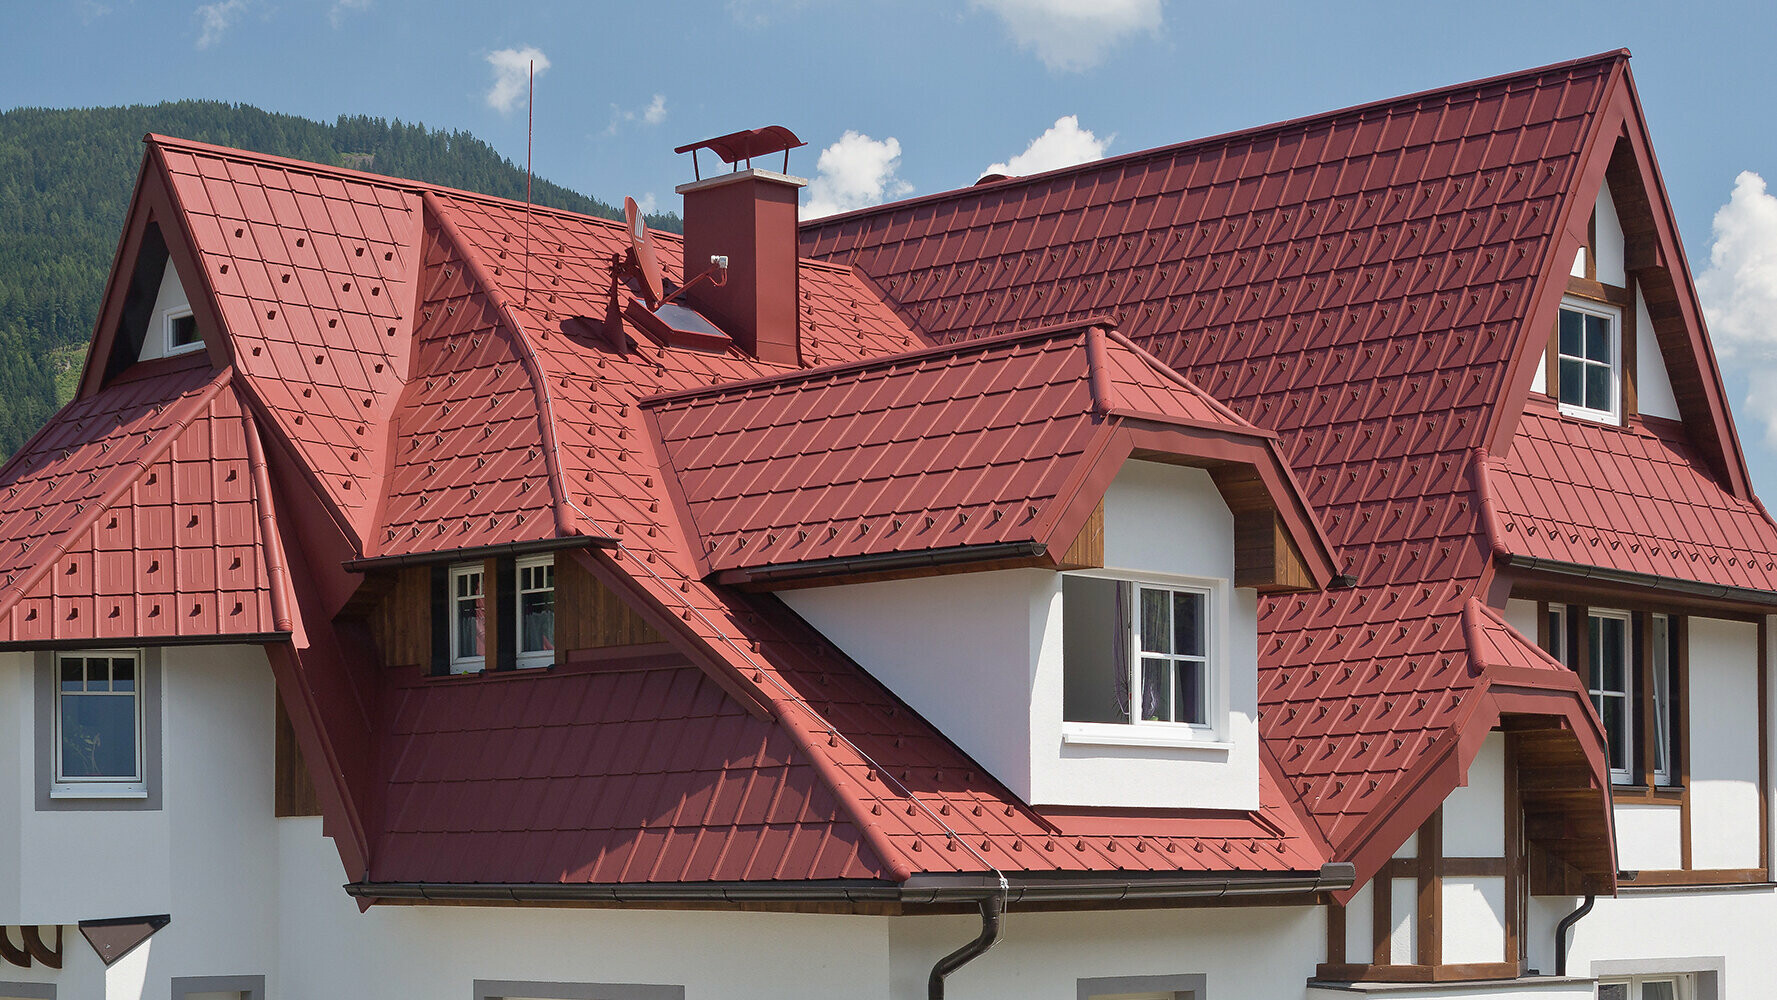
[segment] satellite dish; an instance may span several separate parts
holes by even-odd
[[[650,310],[656,308],[663,299],[664,291],[662,272],[638,205],[633,198],[626,197],[624,204],[625,214],[633,258],[644,284],[644,293]]]

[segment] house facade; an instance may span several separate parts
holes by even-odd
[[[1768,628],[1777,607],[1777,528],[1754,495],[1630,74],[1621,52],[799,224],[796,177],[758,166],[801,145],[775,126],[698,143],[679,236],[453,190],[151,135],[78,395],[0,471],[0,952],[0,998],[429,997],[645,1000],[710,997],[1468,997],[1653,1000],[1760,996],[1771,974]]]

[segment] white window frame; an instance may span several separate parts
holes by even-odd
[[[1668,983],[1673,985],[1673,1000],[1692,1000],[1694,993],[1694,984],[1691,976],[1687,974],[1663,973],[1627,977],[1601,978],[1598,983],[1598,993],[1603,996],[1605,986],[1622,985],[1628,987],[1628,1000],[1644,1000],[1646,985]]]
[[[149,797],[145,707],[146,663],[141,649],[93,649],[58,652],[53,655],[51,706],[51,774],[49,795],[53,798],[145,799]],[[63,696],[61,674],[64,659],[129,658],[134,664],[134,690],[129,694],[134,710],[135,769],[132,776],[73,776],[65,774],[63,766]],[[127,697],[121,694],[106,693],[103,697]],[[98,694],[81,694],[80,697],[98,697]]]
[[[1595,361],[1583,356],[1564,355],[1560,349],[1560,335],[1559,312],[1555,333],[1555,370],[1551,373],[1553,391],[1563,415],[1605,423],[1620,423],[1623,393],[1622,330],[1622,313],[1619,308],[1590,300],[1567,296],[1561,301],[1560,312],[1570,311],[1607,320],[1609,327],[1610,353],[1610,407],[1602,409],[1571,403],[1561,398],[1561,361],[1569,357],[1585,365],[1597,365]]]
[[[170,357],[193,352],[204,348],[204,341],[201,330],[193,343],[182,345],[175,344],[174,339],[175,324],[178,319],[193,317],[192,307],[186,306],[167,310],[163,317],[161,336],[165,356]]]
[[[490,595],[484,562],[452,564],[449,571],[446,610],[448,620],[449,667],[452,674],[480,672],[487,668],[486,623],[497,611],[489,602]],[[459,580],[472,576],[479,580],[479,593],[470,597],[479,597],[482,603],[482,619],[483,623],[482,650],[479,654],[465,654],[459,646],[460,634],[458,627],[458,605],[465,597],[459,596]]]
[[[1627,769],[1610,768],[1610,776],[1614,785],[1630,785],[1634,783],[1634,770],[1638,747],[1634,722],[1636,692],[1635,688],[1637,659],[1635,653],[1633,616],[1630,612],[1612,609],[1589,608],[1587,627],[1590,640],[1590,618],[1621,621],[1623,629],[1623,689],[1619,691],[1592,687],[1590,657],[1600,656],[1600,680],[1603,680],[1602,643],[1586,642],[1588,661],[1584,666],[1587,691],[1603,724],[1605,720],[1602,698],[1621,698],[1623,702],[1623,725],[1621,734],[1611,734],[1606,726],[1606,739],[1619,738],[1623,741],[1623,755]]]
[[[524,649],[525,631],[523,627],[525,594],[540,591],[545,588],[526,588],[524,581],[526,569],[548,568],[554,570],[554,554],[546,554],[516,559],[513,577],[515,590],[514,599],[514,618],[513,622],[517,668],[534,668],[552,666],[555,662],[559,651],[555,648],[540,650],[528,650]],[[553,596],[555,589],[554,576],[551,571],[549,591]],[[555,645],[552,630],[551,643]]]
[[[1672,762],[1673,736],[1671,729],[1672,646],[1670,617],[1662,613],[1649,615],[1649,646],[1652,658],[1650,669],[1652,680],[1648,709],[1653,715],[1655,744],[1653,748],[1656,765],[1649,776],[1649,784],[1653,786],[1671,786],[1673,776]]]
[[[1229,581],[1148,573],[1107,570],[1087,570],[1063,575],[1100,579],[1132,585],[1127,621],[1122,623],[1129,662],[1127,666],[1130,689],[1129,722],[1062,721],[1062,737],[1065,744],[1136,747],[1191,747],[1227,751],[1230,662],[1228,635],[1232,596]],[[1140,595],[1143,588],[1190,592],[1204,596],[1205,602],[1206,725],[1142,719],[1140,714],[1141,654],[1139,631]]]

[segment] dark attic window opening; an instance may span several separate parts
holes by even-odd
[[[110,351],[105,363],[104,379],[107,383],[135,364],[140,356],[148,335],[150,322],[168,258],[168,250],[158,224],[150,222],[145,225],[125,295]]]
[[[168,316],[169,353],[179,353],[199,347],[202,343],[195,318],[191,313],[187,312],[181,315]]]

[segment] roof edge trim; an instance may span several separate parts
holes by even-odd
[[[0,641],[0,652],[51,651],[102,648],[147,648],[222,645],[263,645],[289,643],[293,637],[291,630],[255,633],[200,635],[139,636],[118,638],[79,638]]]
[[[863,360],[799,369],[783,373],[722,383],[718,385],[655,394],[638,399],[638,405],[644,408],[653,408],[700,398],[714,398],[776,384],[789,384],[827,376],[845,374],[946,355],[985,350],[1024,340],[1052,339],[1063,335],[1093,328],[1115,329],[1115,318],[1104,315],[1092,315],[1085,318],[987,337],[965,340],[874,357]]]
[[[360,899],[417,902],[532,902],[545,904],[578,901],[636,903],[694,901],[741,903],[826,901],[833,902],[893,902],[923,904],[965,901],[1000,895],[1010,902],[1140,902],[1144,900],[1310,894],[1348,889],[1355,880],[1355,866],[1347,862],[1330,862],[1315,871],[1208,873],[1198,876],[1161,875],[1149,879],[1094,871],[1044,879],[1010,875],[1003,884],[998,877],[977,875],[913,875],[903,884],[864,880],[828,880],[797,883],[762,882],[529,884],[493,883],[355,882],[343,886],[348,895]]]
[[[1630,58],[1630,51],[1625,47],[1577,58],[1402,95],[1379,99],[1290,119],[1089,161],[1039,173],[1009,177],[993,185],[995,191],[1061,176],[1138,162],[1145,158],[1175,155],[1196,146],[1211,146],[1306,126],[1318,122],[1331,122],[1343,117],[1516,80],[1613,60]],[[980,194],[978,187],[973,184],[966,186],[822,217],[801,223],[798,229],[811,230],[856,219]]]
[[[1025,558],[1043,558],[1049,549],[1045,542],[1023,541],[954,547],[932,550],[878,553],[855,556],[844,556],[749,569],[727,571],[717,575],[719,583],[761,583],[898,570]]]
[[[1541,572],[1687,595],[1729,600],[1762,606],[1777,607],[1777,592],[1727,585],[1713,584],[1587,565],[1518,554],[1500,554],[1499,559],[1511,569]]]
[[[430,565],[506,556],[519,556],[586,547],[617,548],[619,543],[616,539],[600,536],[574,535],[547,539],[495,544],[465,548],[348,559],[341,563],[341,568],[349,572],[363,572],[381,569],[395,569],[413,566]]]

